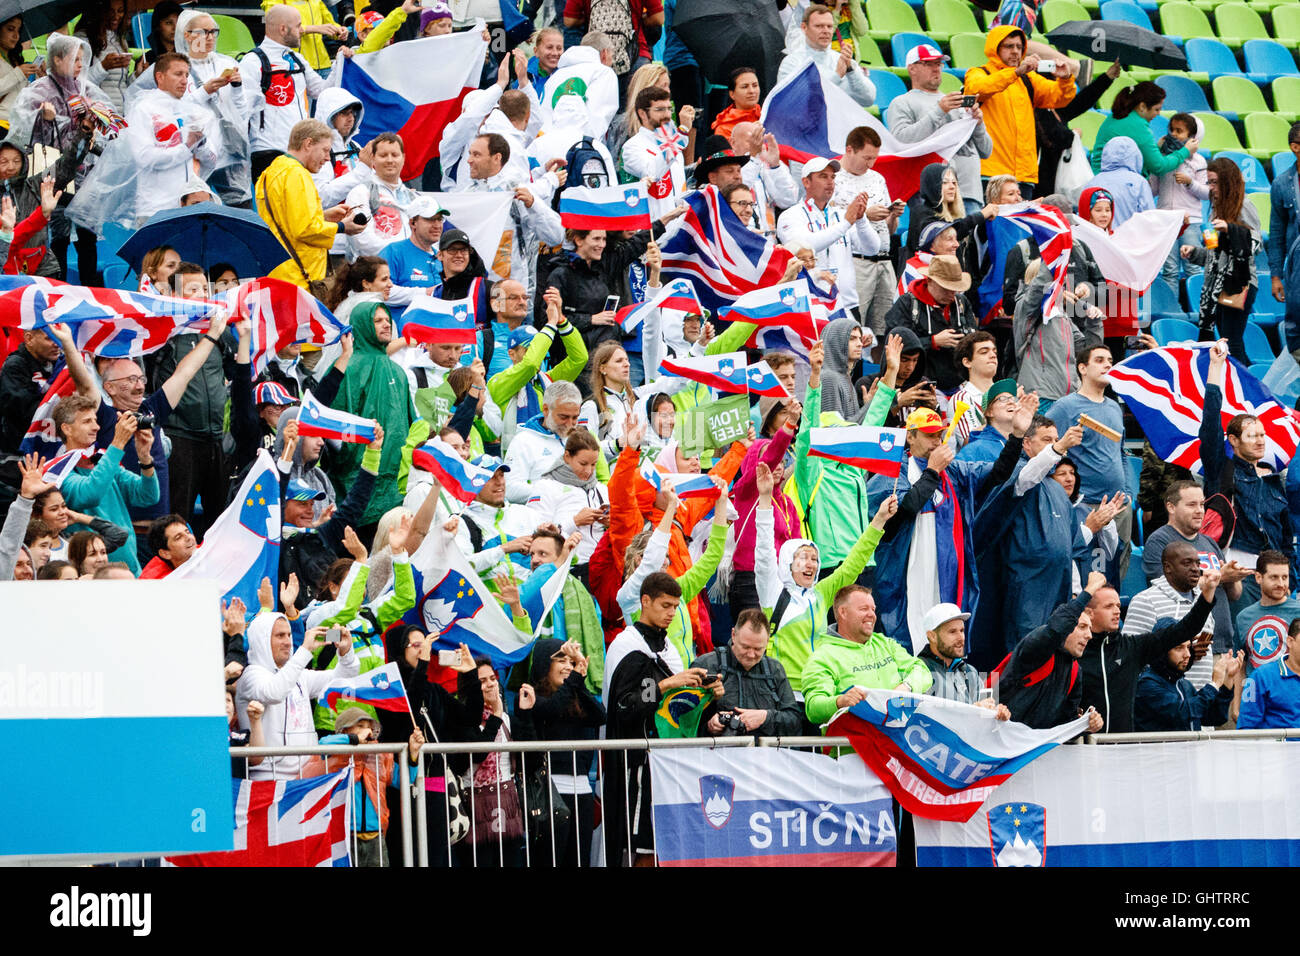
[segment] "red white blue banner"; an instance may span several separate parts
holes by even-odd
[[[596,188],[570,186],[561,193],[559,210],[562,224],[565,228],[589,230],[593,229],[637,231],[651,229],[649,198],[644,182]]]
[[[651,750],[656,850],[660,866],[724,866],[894,866],[896,858],[896,838],[891,799],[883,784],[860,761],[778,748],[716,749]]]
[[[316,436],[350,443],[371,444],[376,436],[374,420],[332,408],[323,404],[308,391],[304,393],[298,418],[298,432],[300,436]]]
[[[474,297],[454,300],[445,300],[428,295],[418,295],[406,308],[402,317],[401,335],[410,342],[473,345],[477,336],[475,304]]]
[[[814,427],[810,431],[810,455],[825,458],[858,467],[874,473],[894,477],[900,476],[902,463],[906,455],[906,430],[873,426]]]

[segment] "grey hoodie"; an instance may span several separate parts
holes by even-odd
[[[1148,179],[1141,174],[1143,159],[1137,144],[1128,136],[1117,136],[1108,141],[1102,150],[1101,159],[1101,172],[1085,184],[1083,188],[1100,187],[1109,191],[1114,200],[1114,215],[1112,229],[1116,229],[1134,214],[1156,208]]]
[[[325,493],[325,499],[315,502],[315,517],[319,518],[324,509],[337,503],[335,490],[329,478],[316,462],[307,467],[303,459],[303,445],[301,440],[295,449],[290,475],[291,480],[296,480]],[[280,417],[272,451],[273,456],[278,459],[283,451],[285,440],[284,433],[289,423],[297,420],[301,408],[296,406],[285,410]]]
[[[857,322],[849,317],[832,321],[823,329],[822,336],[824,347],[824,363],[822,371],[821,398],[821,411],[837,413],[847,421],[860,423],[865,414],[866,407],[862,405],[849,376],[848,340],[852,330],[859,327]]]

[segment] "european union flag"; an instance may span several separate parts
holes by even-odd
[[[992,807],[988,812],[991,851],[995,867],[1041,867],[1045,865],[1045,806],[1026,802],[1010,802]]]

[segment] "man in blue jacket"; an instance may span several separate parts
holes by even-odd
[[[1184,642],[1171,649],[1159,660],[1151,664],[1140,676],[1135,696],[1134,727],[1135,731],[1199,731],[1204,726],[1218,726],[1228,719],[1229,707],[1233,698],[1233,680],[1242,667],[1242,653],[1221,655],[1215,660],[1211,680],[1199,690],[1184,676],[1193,662],[1191,642]],[[1161,618],[1155,623],[1154,630],[1160,630],[1177,623],[1173,618]]]
[[[1241,707],[1237,725],[1239,729],[1300,728],[1300,624],[1293,622],[1289,630],[1287,640],[1287,655],[1257,669],[1243,686]]]
[[[1292,351],[1300,349],[1300,255],[1293,254],[1295,244],[1300,235],[1300,166],[1294,166],[1275,178],[1271,188],[1271,210],[1268,236],[1265,244],[1272,278],[1272,295],[1280,302],[1288,302],[1285,326],[1286,348]],[[1288,137],[1288,145],[1293,154],[1300,158],[1300,121],[1291,126]]]

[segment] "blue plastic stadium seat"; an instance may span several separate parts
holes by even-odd
[[[1272,80],[1271,76],[1259,73],[1247,73],[1243,71],[1231,50],[1219,40],[1208,38],[1193,38],[1186,41],[1185,49],[1190,71],[1206,74],[1212,79],[1218,76],[1246,76],[1254,82],[1262,85]]]
[[[1154,31],[1151,21],[1146,11],[1138,4],[1129,0],[1104,0],[1100,5],[1100,18],[1104,20],[1113,20],[1124,21],[1145,29]]]
[[[1246,42],[1243,49],[1248,75],[1262,75],[1267,77],[1269,81],[1278,76],[1299,75],[1295,61],[1286,47],[1274,40],[1264,39],[1251,39]],[[1288,38],[1293,43],[1297,38]]]
[[[1251,364],[1262,363],[1272,363],[1276,356],[1264,330],[1259,324],[1248,322],[1245,327],[1244,344],[1248,360]]]
[[[1167,111],[1198,112],[1196,111],[1209,112],[1211,108],[1201,86],[1187,77],[1174,74],[1164,74],[1156,77],[1155,82],[1167,92],[1163,108]]]
[[[1271,184],[1262,164],[1259,160],[1247,154],[1235,151],[1225,150],[1214,154],[1216,158],[1229,158],[1238,165],[1241,170],[1247,192],[1269,192]]]
[[[876,90],[874,105],[879,108],[882,121],[892,99],[907,93],[907,88],[903,81],[896,75],[886,70],[880,69],[869,70],[869,78]]]
[[[904,67],[906,55],[913,47],[924,44],[937,45],[931,38],[924,34],[903,32],[895,35],[891,38],[891,48],[893,59],[893,66],[898,67]]]
[[[1271,363],[1260,362],[1249,366],[1248,371],[1251,375],[1262,382],[1263,379],[1271,367]]]
[[[1164,281],[1158,278],[1152,283],[1148,294],[1145,298],[1150,300],[1150,312],[1154,320],[1171,319],[1181,320],[1186,322],[1192,320],[1191,316],[1183,310],[1175,295]]]
[[[1197,326],[1189,321],[1177,319],[1161,319],[1153,322],[1150,330],[1159,345],[1164,346],[1172,343],[1191,342],[1196,342],[1198,335]]]
[[[1200,300],[1204,282],[1204,273],[1198,273],[1188,277],[1186,281],[1186,289],[1188,301],[1193,311],[1199,314]]]

